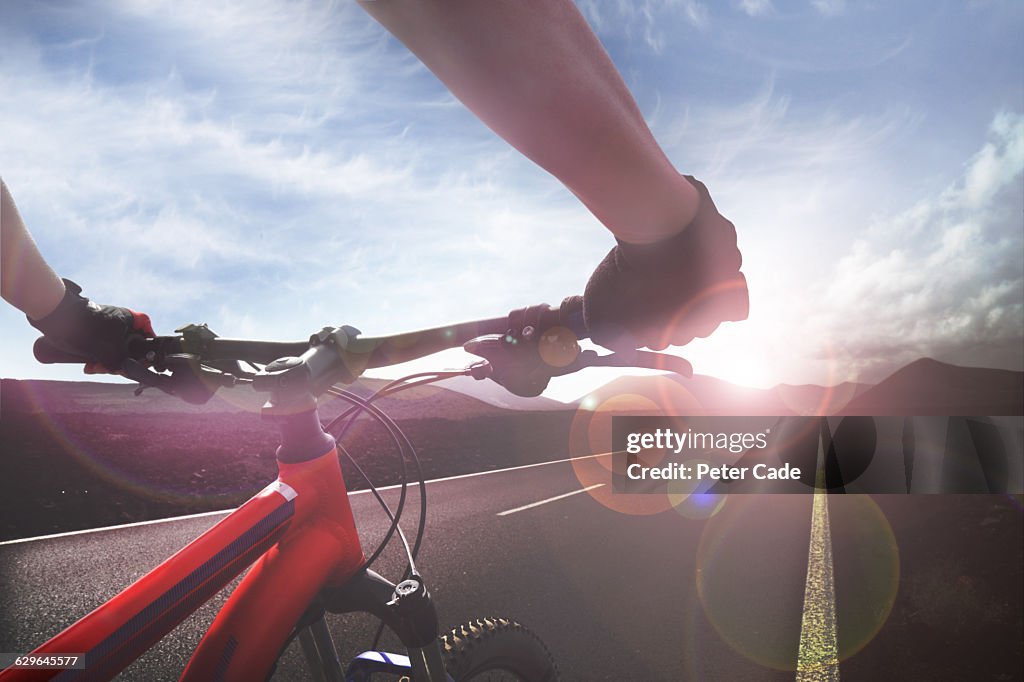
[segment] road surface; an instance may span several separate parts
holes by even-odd
[[[480,616],[499,615],[515,618],[537,632],[553,651],[566,680],[1020,680],[1022,673],[1021,515],[1019,499],[985,495],[915,496],[769,495],[732,495],[709,517],[692,507],[643,516],[610,509],[602,503],[609,493],[578,477],[580,462],[561,461],[429,482],[430,515],[420,565],[438,605],[443,628]],[[214,514],[0,544],[0,652],[26,652],[123,588],[223,516]],[[121,675],[124,680],[175,680],[225,594],[220,594]],[[346,658],[369,645],[373,624],[364,616],[334,618],[332,632]],[[350,500],[368,546],[387,526],[371,495],[353,493]],[[303,679],[303,662],[296,645],[288,650],[274,679]],[[402,565],[399,554],[386,555],[376,570],[395,580]]]

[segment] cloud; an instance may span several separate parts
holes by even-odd
[[[826,109],[809,115],[789,92],[779,91],[777,75],[773,70],[747,98],[692,105],[666,101],[648,120],[657,138],[670,154],[686,160],[685,167],[696,169],[705,175],[726,175],[751,179],[762,176],[761,182],[771,182],[774,177],[782,177],[794,187],[806,188],[824,173],[831,174],[838,164],[864,161],[895,137],[913,128],[919,117],[908,110],[899,107],[843,117]]]
[[[1020,178],[1024,168],[1024,114],[1005,112],[996,115],[989,129],[989,140],[966,166],[962,178],[935,197],[929,198],[898,214],[876,220],[836,264],[829,285],[806,308],[809,316],[799,337],[827,339],[829,359],[862,378],[876,379],[905,362],[925,355],[968,364],[986,363],[995,366],[1024,366],[1024,254],[1024,227],[1021,223],[1024,199]]]
[[[1019,175],[1024,164],[1024,118],[1017,114],[1002,112],[996,116],[991,126],[992,138],[974,158],[968,167],[960,200],[972,208],[981,208],[990,203],[995,193],[1003,188]]]
[[[163,333],[185,321],[205,321],[222,333],[270,338],[302,336],[326,323],[352,323],[372,333],[424,327],[471,317],[488,317],[547,298],[551,302],[581,290],[585,274],[612,241],[573,197],[542,171],[512,151],[451,98],[431,74],[350,3],[330,14],[315,4],[261,3],[239,7],[192,3],[137,3],[110,6],[66,5],[61,25],[76,27],[57,43],[19,23],[0,28],[0,72],[3,172],[26,221],[59,273],[77,279],[93,299],[147,310]],[[28,356],[33,332],[7,309],[13,364],[39,375]]]
[[[812,7],[821,14],[827,16],[834,16],[844,13],[846,9],[846,0],[811,0]]]
[[[740,106],[691,110],[684,125],[658,128],[659,139],[672,139],[666,149],[690,163],[687,167],[707,182],[721,212],[736,223],[751,295],[751,319],[740,324],[725,325],[708,340],[698,340],[681,351],[703,373],[766,387],[778,382],[836,383],[846,380],[877,381],[904,363],[925,356],[967,365],[1024,368],[1024,188],[1021,183],[1024,115],[1004,112],[992,118],[987,141],[951,176],[957,178],[908,206],[904,173],[908,160],[889,154],[920,125],[920,117],[904,112],[839,120],[828,115],[809,119],[769,82]],[[734,360],[746,357],[758,373]],[[714,130],[703,141],[696,132]]]
[[[206,321],[223,334],[263,337],[301,336],[327,322],[353,324],[375,334],[494,314],[580,291],[590,270],[611,244],[610,237],[564,188],[500,141],[452,98],[419,62],[352,3],[139,2],[8,3],[0,29],[0,168],[41,246],[63,275],[77,277],[95,299],[145,308],[163,331],[186,321]],[[1019,223],[1020,115],[1004,114],[993,122],[989,142],[961,169],[948,171],[948,155],[976,132],[950,109],[940,154],[901,155],[937,144],[926,136],[939,115],[913,108],[932,94],[917,78],[898,92],[872,90],[868,84],[889,79],[903,87],[901,53],[928,45],[929,36],[896,16],[889,31],[864,28],[848,37],[806,29],[811,7],[780,22],[749,22],[745,16],[779,4],[735,0],[732,11],[711,15],[716,6],[691,0],[584,2],[579,7],[603,38],[642,104],[659,103],[649,114],[656,136],[678,167],[707,181],[720,208],[738,225],[754,302],[752,321],[719,332],[705,344],[723,359],[700,368],[713,373],[742,357],[757,357],[788,381],[829,343],[836,357],[867,376],[904,350],[955,357],[975,326],[1007,346],[1021,314],[1012,306],[1020,271],[1009,256],[1021,243],[1005,225]],[[31,331],[8,310],[10,333],[0,343],[23,375],[39,373],[27,357]],[[868,223],[865,216],[945,184],[961,170],[958,181],[913,206]],[[963,94],[974,116],[989,105],[971,89]],[[946,71],[927,87],[949,89]],[[829,292],[817,292],[827,277],[835,280]],[[979,337],[981,353],[997,352]],[[866,286],[862,270],[880,282]]]
[[[752,17],[769,15],[776,12],[771,0],[740,0],[737,4],[738,8],[747,15]]]
[[[679,3],[686,19],[696,28],[703,29],[707,27],[709,23],[709,13],[707,7],[703,4],[694,0],[681,0]]]
[[[678,30],[695,29],[703,31],[710,25],[710,14],[706,5],[696,0],[644,0],[640,2],[621,1],[614,3],[596,2],[592,0],[581,0],[577,5],[595,32],[606,39],[623,37],[630,43],[641,41],[652,53],[661,54],[668,43],[668,36],[673,36]]]

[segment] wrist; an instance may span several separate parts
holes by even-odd
[[[81,287],[72,281],[65,279],[60,279],[63,291],[60,298],[47,313],[37,318],[29,314],[25,315],[31,325],[46,335],[57,336],[66,336],[74,327],[88,305],[88,300],[81,295]]]
[[[641,244],[630,243],[617,239],[616,259],[620,268],[655,276],[664,273],[676,271],[681,265],[680,261],[686,251],[685,239],[686,229],[678,233],[653,243]]]
[[[66,288],[63,280],[54,276],[52,280],[38,290],[30,297],[22,301],[20,307],[25,314],[31,319],[38,320],[43,319],[55,311],[65,296]]]
[[[655,241],[644,243],[637,243],[617,238],[619,260],[626,263],[630,269],[655,275],[675,271],[680,267],[680,259],[688,257],[692,249],[693,233],[692,227],[701,213],[703,197],[699,192],[691,219],[679,230]],[[688,178],[690,186],[694,186],[693,178]]]
[[[633,206],[628,220],[625,225],[609,226],[618,242],[636,245],[645,245],[656,244],[683,232],[689,224],[693,222],[698,214],[701,201],[701,194],[698,188],[699,183],[690,176],[676,175],[673,191],[667,196],[662,196],[657,206],[643,205]]]

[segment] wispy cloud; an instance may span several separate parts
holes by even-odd
[[[659,140],[679,165],[712,176],[751,179],[760,176],[765,183],[781,176],[794,186],[808,187],[823,173],[841,175],[841,164],[867,160],[880,151],[880,147],[914,128],[920,117],[907,109],[895,108],[844,116],[827,108],[811,112],[795,106],[793,95],[779,88],[776,72],[770,72],[759,85],[744,98],[688,105],[678,100],[664,100],[649,121]]]
[[[702,3],[692,0],[677,0],[687,20],[694,26],[698,28],[703,29],[707,27],[709,23],[709,12],[707,7]]]
[[[416,61],[359,11],[271,3],[236,8],[198,3],[132,2],[99,13],[106,28],[89,27],[89,6],[78,6],[88,39],[64,41],[58,46],[1,29],[0,87],[7,95],[0,107],[0,159],[21,211],[59,272],[79,280],[94,299],[146,309],[162,331],[186,321],[206,321],[222,331],[231,322],[260,337],[300,336],[330,321],[358,324],[371,332],[429,326],[466,317],[491,315],[532,302],[542,291],[551,302],[581,289],[589,264],[597,261],[609,240],[571,196],[474,120]],[[563,253],[559,265],[523,271],[543,242]],[[14,337],[24,356],[32,332],[20,324]],[[110,60],[126,49],[140,60],[130,65]],[[131,37],[121,36],[120,22],[132,26]],[[467,301],[466,291],[493,292]]]
[[[647,49],[656,54],[663,53],[671,39],[676,39],[679,28],[706,30],[710,24],[710,12],[705,4],[696,0],[644,0],[640,2],[625,2],[607,3],[590,0],[581,0],[578,4],[581,11],[598,34],[604,36],[624,37],[630,43],[641,41]]]
[[[755,17],[768,15],[774,13],[775,9],[771,0],[739,0],[737,5],[740,10],[749,16]]]
[[[1020,181],[1024,166],[1024,114],[1006,111],[996,116],[989,129],[989,140],[968,163],[962,178],[939,194],[891,217],[878,219],[835,265],[832,280],[812,306],[802,337],[829,339],[830,359],[856,375],[875,379],[902,363],[926,355],[970,364],[981,360],[1020,367],[1024,364],[1024,351],[1020,345],[1024,324],[1024,230],[1021,223],[1024,195]]]
[[[811,0],[811,6],[818,12],[827,16],[833,16],[844,13],[846,9],[846,0]]]
[[[63,275],[77,277],[95,299],[146,308],[162,331],[186,321],[206,321],[224,334],[299,337],[327,322],[354,324],[373,334],[487,315],[581,291],[591,269],[611,244],[610,237],[564,188],[497,139],[456,101],[423,66],[353,3],[228,2],[70,2],[0,4],[0,168],[40,245]],[[918,61],[950,41],[902,11],[876,5],[872,22],[823,21],[819,13],[843,8],[738,0],[722,7],[692,0],[599,3],[578,3],[618,63],[672,162],[707,181],[721,210],[737,223],[752,295],[752,319],[685,349],[702,371],[727,375],[741,356],[774,371],[773,381],[881,372],[886,358],[915,353],[967,358],[972,347],[1019,364],[1015,355],[993,349],[1020,339],[1019,272],[1009,255],[1019,250],[1020,112],[995,118],[988,143],[977,153],[980,121],[1021,90],[1018,82],[964,80],[945,70],[921,79]],[[28,355],[33,332],[6,308],[0,350],[23,375],[38,373]],[[951,82],[962,92],[963,107],[928,108],[931,100],[947,102]],[[907,209],[905,196],[930,197]],[[829,338],[834,360],[819,358]],[[930,284],[921,272],[943,272]],[[1003,229],[1015,216],[1018,233]]]

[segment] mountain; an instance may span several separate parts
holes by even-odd
[[[988,416],[1024,414],[1024,372],[994,369],[957,366],[924,357],[907,365],[859,395],[844,408],[843,413],[853,415]]]
[[[0,380],[0,451],[4,456],[5,493],[0,496],[0,540],[235,507],[272,480],[278,471],[274,452],[280,442],[277,424],[258,415],[265,396],[245,387],[219,391],[206,405],[194,406],[154,390],[135,397],[133,385],[89,382],[26,381]],[[425,478],[430,479],[540,462],[564,456],[566,437],[574,414],[572,410],[507,410],[436,385],[422,385],[374,402],[395,420],[416,451]],[[398,484],[402,476],[399,452],[388,430],[365,418],[346,431],[341,466],[350,489],[366,488],[363,473],[378,485]],[[347,388],[363,397],[380,390],[388,381],[366,378]],[[321,417],[330,419],[348,406],[339,398],[321,400]],[[406,476],[415,476],[415,469],[406,466]]]
[[[829,387],[781,384],[770,389],[758,389],[739,386],[707,376],[697,375],[688,379],[669,375],[620,377],[601,387],[579,401],[582,406],[592,409],[602,405],[620,412],[759,416],[766,415],[848,415],[991,416],[1024,414],[1024,373],[1006,370],[955,366],[924,357],[907,365],[876,385],[848,382]]]
[[[559,410],[574,409],[575,405],[568,404],[542,396],[531,398],[520,397],[510,392],[502,386],[490,380],[477,380],[467,376],[459,376],[444,381],[439,384],[446,389],[466,395],[494,406],[506,409],[534,411],[545,410]]]
[[[837,385],[825,387],[811,384],[794,385],[780,384],[770,389],[784,405],[801,415],[826,415],[838,413],[847,404],[857,396],[871,388],[871,384],[855,382],[843,382]]]
[[[903,367],[877,385],[848,382],[829,387],[781,384],[770,389],[746,388],[701,374],[688,379],[669,375],[619,377],[569,405],[546,398],[520,398],[491,381],[477,381],[466,376],[409,389],[377,403],[394,418],[441,418],[454,420],[505,414],[508,410],[543,412],[602,408],[622,412],[761,416],[772,415],[860,414],[865,415],[1024,415],[1024,372],[955,366],[925,358]],[[257,412],[266,397],[245,387],[219,391],[206,406],[194,406],[151,389],[137,397],[133,395],[134,385],[84,382],[23,381],[4,379],[0,388],[0,416],[6,409],[23,412],[184,413],[220,413]],[[363,377],[348,389],[364,397],[386,385],[386,380]],[[342,401],[328,397],[321,401],[325,418],[342,410]]]
[[[0,383],[0,418],[5,412],[22,413],[45,413],[162,414],[258,413],[267,396],[257,393],[247,386],[219,390],[205,405],[192,405],[154,389],[148,389],[139,396],[134,395],[135,384],[113,383],[2,379]],[[394,419],[425,418],[465,419],[503,414],[507,411],[495,401],[480,400],[464,393],[446,389],[442,383],[418,386],[379,400],[376,404]],[[366,398],[389,382],[381,379],[361,378],[346,389]],[[322,417],[328,418],[340,412],[346,406],[343,400],[325,395],[320,401]]]
[[[808,385],[780,385],[770,389],[759,389],[740,386],[708,376],[698,375],[688,379],[669,375],[620,377],[592,392],[579,402],[590,410],[604,404],[607,408],[625,412],[650,413],[660,411],[667,414],[693,414],[755,416],[835,414],[857,395],[867,389],[868,385],[848,382],[831,387]]]

